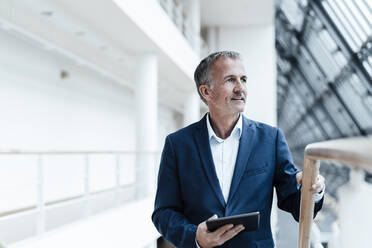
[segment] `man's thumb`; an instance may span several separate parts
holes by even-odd
[[[219,217],[215,214],[208,219],[208,220],[217,219]]]

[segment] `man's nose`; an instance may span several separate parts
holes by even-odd
[[[236,80],[234,88],[235,91],[242,91],[242,90],[244,86],[243,87],[243,82],[239,79],[237,80]]]

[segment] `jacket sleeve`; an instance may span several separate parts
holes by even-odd
[[[152,220],[157,229],[163,236],[167,240],[177,247],[185,247],[192,248],[196,247],[195,239],[197,227],[196,225],[190,223],[183,214],[183,203],[181,195],[180,184],[177,169],[177,162],[173,146],[169,135],[166,139],[161,158],[155,202],[155,207],[152,216]]]
[[[274,185],[276,189],[278,201],[278,207],[283,210],[290,213],[298,223],[299,219],[300,206],[301,194],[300,186],[296,180],[296,175],[299,171],[295,166],[289,149],[284,136],[281,130],[277,128],[276,143],[276,159],[275,172]],[[323,202],[323,197],[320,201],[315,204],[314,211],[314,218],[319,210],[322,208]]]

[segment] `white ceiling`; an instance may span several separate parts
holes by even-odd
[[[135,64],[134,58],[138,52],[151,51],[159,56],[160,95],[174,96],[173,100],[169,101],[174,108],[181,109],[183,105],[182,96],[187,91],[185,87],[189,79],[181,76],[183,72],[168,58],[159,49],[122,11],[113,1],[101,0],[52,0],[36,0],[32,1],[24,0],[16,1],[5,1],[2,7],[15,17],[9,19],[17,29],[19,35],[27,36],[31,40],[32,36],[35,41],[45,41],[40,46],[51,51],[57,51],[73,59],[77,64],[86,65],[90,68],[129,87],[133,87],[129,82],[132,68]],[[232,26],[267,25],[272,23],[274,10],[274,0],[200,0],[202,26]],[[169,82],[175,82],[171,85],[177,92],[169,92]],[[85,10],[89,5],[89,11]]]
[[[57,55],[63,55],[71,59],[71,65],[85,66],[94,72],[114,81],[124,85],[130,89],[134,89],[133,80],[133,69],[136,65],[136,55],[148,52],[158,55],[159,73],[159,100],[166,99],[165,104],[175,110],[182,112],[184,96],[190,89],[194,90],[194,86],[189,84],[190,80],[180,68],[136,25],[132,21],[113,1],[101,0],[52,0],[36,0],[32,1],[26,0],[19,0],[15,1],[6,1],[0,5],[0,28],[5,28],[4,23],[10,25],[7,31]],[[3,10],[13,14],[4,16]],[[89,11],[84,10],[89,6]]]
[[[256,25],[269,25],[273,23],[274,11],[274,0],[200,0],[201,6],[201,18],[202,26],[238,27]]]

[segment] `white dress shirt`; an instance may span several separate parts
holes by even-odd
[[[241,136],[242,130],[242,117],[240,114],[238,121],[232,131],[229,137],[225,139],[219,138],[215,133],[210,123],[209,114],[208,114],[206,119],[209,138],[210,146],[215,167],[216,172],[223,195],[226,203],[228,199],[230,188],[235,166],[239,145],[239,141]]]

